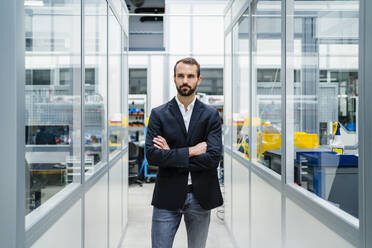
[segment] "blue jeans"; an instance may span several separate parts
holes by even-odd
[[[151,233],[152,243],[152,248],[172,248],[173,242],[183,214],[186,226],[188,241],[188,248],[205,248],[207,239],[210,220],[210,210],[203,209],[199,204],[192,193],[188,193],[182,209],[174,210],[159,209],[155,207],[153,208],[152,227]]]

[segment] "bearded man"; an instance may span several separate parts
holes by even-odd
[[[200,75],[200,64],[193,58],[185,58],[178,61],[174,67],[174,82],[178,93],[172,100],[152,110],[150,116],[146,138],[146,156],[149,164],[158,166],[159,168],[152,200],[153,209],[152,226],[152,248],[171,248],[183,214],[186,226],[188,239],[188,248],[205,248],[207,240],[211,210],[223,204],[222,196],[217,175],[217,168],[219,164],[222,152],[221,121],[217,110],[199,101],[196,97],[196,90],[202,79]]]

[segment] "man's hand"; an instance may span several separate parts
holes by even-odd
[[[207,144],[206,142],[202,142],[192,147],[189,147],[189,157],[191,157],[199,155],[206,153],[207,148]]]
[[[159,149],[167,150],[171,150],[170,149],[165,139],[161,136],[156,136],[158,137],[154,137],[153,140],[154,146]]]

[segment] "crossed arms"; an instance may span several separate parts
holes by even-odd
[[[192,157],[200,155],[205,154],[207,150],[207,144],[204,140],[204,142],[201,142],[194,146],[189,147],[189,157]],[[166,141],[163,137],[158,135],[159,136],[154,137],[153,140],[154,146],[159,149],[167,150],[171,150],[170,149]]]
[[[207,131],[208,133],[206,141],[201,142],[194,146],[177,148],[170,148],[167,142],[163,137],[159,135],[161,132],[161,122],[155,111],[152,111],[150,118],[146,139],[146,156],[149,163],[163,167],[184,168],[194,171],[209,170],[214,169],[218,167],[222,151],[221,128],[220,120],[218,112],[214,113],[209,120]]]

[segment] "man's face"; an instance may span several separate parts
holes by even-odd
[[[197,66],[192,64],[187,64],[180,62],[176,67],[176,75],[174,75],[174,82],[175,82],[178,93],[182,96],[189,96],[193,94],[196,90],[197,86],[199,85],[201,81],[201,77],[197,77]]]

